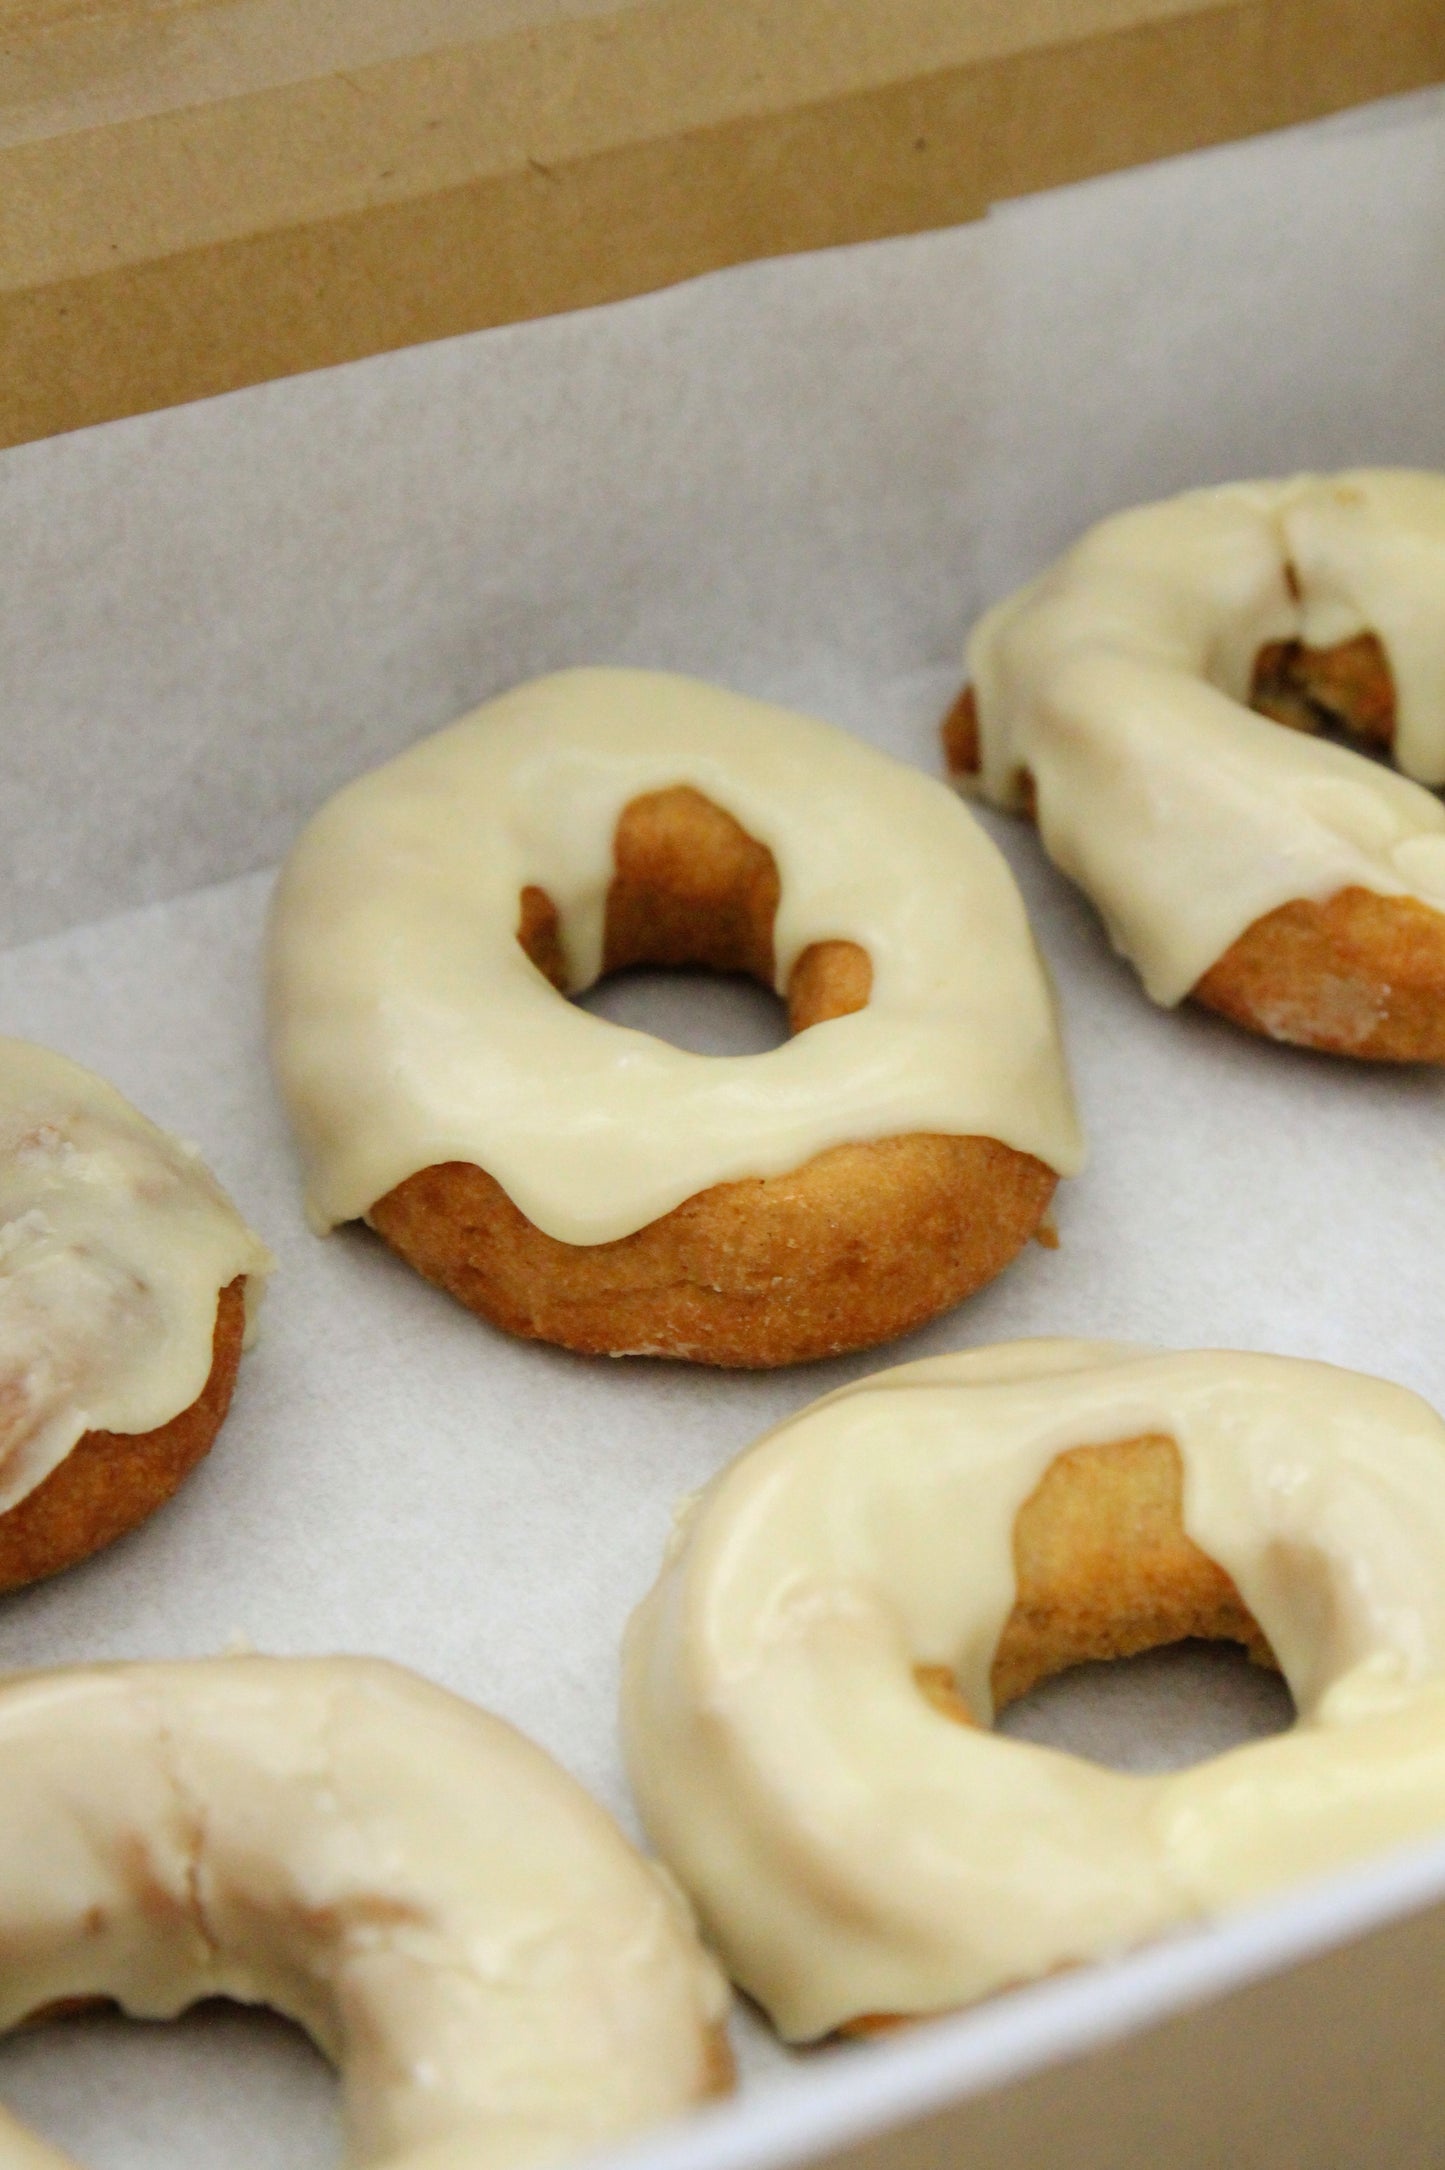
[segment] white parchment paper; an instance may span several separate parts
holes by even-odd
[[[0,833],[0,1029],[46,1041],[109,1075],[157,1120],[197,1140],[282,1262],[231,1418],[213,1455],[161,1517],[94,1563],[0,1606],[0,1663],[211,1652],[238,1636],[267,1651],[370,1650],[398,1658],[520,1723],[628,1820],[614,1727],[618,1633],[656,1569],[673,1504],[776,1418],[883,1362],[1022,1333],[1080,1333],[1313,1354],[1399,1379],[1445,1405],[1437,1252],[1445,1181],[1441,1083],[1267,1048],[1202,1015],[1155,1012],[1025,828],[993,818],[1058,979],[1092,1162],[1059,1198],[1060,1251],[1031,1248],[992,1289],[902,1346],[830,1365],[759,1377],[577,1359],[500,1337],[424,1286],[365,1233],[310,1237],[262,1051],[257,951],[271,864],[309,810],[341,780],[516,678],[569,661],[619,660],[684,668],[819,711],[928,768],[972,614],[1105,509],[1199,479],[1380,458],[1445,466],[1445,121],[1433,95],[1010,207],[979,228],[745,270],[602,312],[460,340],[9,453],[0,458],[0,659],[6,742]],[[95,2023],[23,2038],[0,2051],[5,2096],[98,2170],[323,2165],[335,2150],[328,2080],[297,2039],[264,2021],[209,2014],[169,2031]],[[1015,1722],[1128,1762],[1190,1756],[1279,1717],[1278,1706],[1210,1666],[1127,1677]],[[676,987],[599,998],[726,1046],[771,1029],[766,1003]],[[811,2060],[787,2060],[746,2022],[739,2032],[751,2084],[807,2086]]]

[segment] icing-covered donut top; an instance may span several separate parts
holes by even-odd
[[[0,1685],[0,1931],[7,1960],[0,1981],[0,2028],[64,1998],[110,1996],[134,2017],[170,2018],[205,1996],[266,2004],[300,2023],[340,2069],[349,2161],[417,2170],[512,2170],[555,2161],[683,2109],[727,2075],[719,2038],[728,1996],[677,1892],[567,1773],[514,1728],[398,1667],[373,1660],[243,1657],[13,1674]]]
[[[730,1969],[791,2037],[811,2037],[862,2013],[936,2011],[1150,1936],[1445,1824],[1445,1423],[1409,1391],[1321,1364],[1250,1354],[1169,1354],[1089,1342],[1038,1341],[948,1355],[890,1370],[819,1401],[753,1445],[685,1511],[659,1583],[630,1623],[624,1666],[624,1730],[630,1774],[652,1840],[689,1890]],[[1189,1537],[1230,1575],[1281,1664],[1299,1714],[1293,1729],[1166,1775],[1125,1773],[989,1732],[991,1660],[1015,1598],[1014,1520],[1059,1453],[1149,1435],[1174,1439],[1183,1464],[1183,1520]],[[958,1725],[928,1706],[914,1679],[918,1664],[948,1667],[978,1725]]]
[[[274,1060],[304,1153],[310,1214],[320,1227],[359,1216],[404,1178],[439,1162],[482,1166],[540,1229],[575,1245],[623,1237],[717,1182],[784,1173],[836,1144],[915,1132],[992,1136],[1069,1174],[1082,1155],[1049,986],[1014,883],[1000,854],[944,786],[825,723],[676,676],[596,668],[562,673],[515,689],[343,790],[309,825],[284,868],[271,920],[270,995]],[[808,945],[837,938],[861,944],[872,964],[872,994],[864,1010],[817,1025],[763,1055],[701,1057],[587,1014],[558,994],[517,942],[520,891],[540,887],[558,907],[571,990],[585,989],[599,974],[617,820],[634,797],[683,784],[696,788],[774,853],[782,885],[774,937],[778,989]]]
[[[0,1038],[0,1511],[10,1508],[48,1476],[87,1430],[142,1434],[169,1421],[199,1397],[211,1370],[218,1292],[242,1275],[251,1313],[273,1261],[192,1148],[150,1124],[113,1086],[58,1054],[25,1042]]]
[[[1156,1001],[1178,1002],[1256,919],[1297,898],[1322,902],[1346,887],[1412,897],[1445,912],[1445,808],[1421,786],[1445,784],[1445,477],[1404,471],[1365,471],[1203,489],[1103,520],[1044,575],[984,615],[967,646],[981,734],[981,788],[1000,804],[1019,806],[1031,776],[1041,835],[1051,855],[1090,895]],[[1245,707],[1260,648],[1282,640],[1325,649],[1366,632],[1380,637],[1395,687],[1394,771],[1343,746],[1283,728]]]

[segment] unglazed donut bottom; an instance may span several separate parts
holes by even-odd
[[[0,1592],[9,1591],[72,1567],[131,1531],[163,1505],[210,1449],[228,1413],[245,1333],[244,1276],[219,1291],[211,1370],[200,1395],[168,1422],[139,1435],[97,1430],[86,1431],[51,1473],[0,1517]]]
[[[1271,1040],[1377,1062],[1445,1062],[1445,916],[1418,900],[1351,887],[1322,902],[1297,898],[1254,921],[1195,985],[1192,998],[1247,1030]],[[1314,733],[1334,726],[1371,748],[1388,751],[1394,740],[1394,693],[1385,651],[1372,633],[1326,649],[1311,649],[1298,642],[1270,643],[1256,658],[1249,706],[1288,728]],[[953,777],[973,777],[980,768],[979,726],[972,687],[965,688],[941,727],[945,761]],[[1017,780],[1021,811],[1034,817],[1032,778],[1023,770]]]
[[[1256,921],[1194,987],[1194,1000],[1263,1037],[1330,1053],[1386,1062],[1445,1062],[1445,916],[1412,897],[1385,897],[1361,888],[1350,888],[1321,903],[1297,900]]]
[[[411,1265],[473,1310],[511,1332],[591,1354],[643,1354],[759,1369],[818,1358],[890,1340],[964,1299],[1002,1270],[1038,1229],[1056,1187],[1057,1175],[1039,1159],[989,1138],[913,1134],[837,1146],[784,1175],[713,1185],[631,1235],[596,1245],[570,1245],[536,1228],[484,1170],[460,1161],[425,1168],[376,1201],[366,1218]],[[744,973],[773,985],[773,925],[781,888],[773,854],[692,787],[680,786],[631,800],[618,823],[606,913],[604,972],[642,965]],[[866,1006],[872,965],[858,944],[814,943],[797,959],[788,984],[789,1025],[793,1034]],[[544,891],[528,887],[519,898],[518,939],[534,963],[562,990],[566,978],[557,912]]]

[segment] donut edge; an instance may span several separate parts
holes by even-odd
[[[245,1328],[244,1275],[218,1291],[210,1373],[198,1398],[164,1424],[144,1433],[85,1432],[51,1474],[0,1517],[0,1595],[57,1574],[91,1556],[138,1526],[167,1501],[209,1451],[228,1412],[236,1380]]]
[[[1317,1051],[1380,1063],[1445,1063],[1445,916],[1411,896],[1386,896],[1351,886],[1322,902],[1295,899],[1253,922],[1192,988],[1192,1000],[1261,1037]]]
[[[965,1300],[1010,1264],[1044,1220],[1059,1179],[1042,1161],[991,1138],[913,1134],[835,1146],[786,1174],[713,1185],[627,1237],[594,1246],[571,1246],[538,1230],[487,1172],[464,1161],[438,1164],[409,1177],[373,1205],[366,1220],[415,1270],[504,1331],[585,1354],[676,1358],[726,1368],[771,1368],[855,1351],[894,1339]]]

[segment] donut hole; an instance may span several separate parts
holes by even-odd
[[[163,2025],[128,2019],[109,2004],[40,2020],[0,2044],[0,2088],[8,2108],[92,2170],[147,2170],[156,2163],[224,2161],[247,2170],[328,2170],[343,2156],[339,2086],[330,2067],[300,2027],[266,2010],[211,1998]]]
[[[1271,1647],[1228,1574],[1189,1538],[1183,1523],[1183,1465],[1176,1442],[1166,1435],[1150,1434],[1058,1455],[1016,1517],[1013,1538],[1017,1595],[996,1647],[990,1676],[995,1712],[1009,1712],[1002,1729],[1014,1737],[1066,1748],[1094,1760],[1137,1770],[1177,1767],[1215,1754],[1238,1741],[1286,1729],[1295,1711]],[[950,1673],[937,1665],[916,1668],[917,1687],[933,1708],[962,1722],[973,1722]]]
[[[635,967],[611,976],[574,998],[579,1008],[619,1026],[644,1033],[692,1053],[718,1058],[763,1054],[783,1044],[789,1037],[787,1009],[780,997],[739,975],[701,977],[694,973]]]
[[[1297,1713],[1283,1678],[1253,1662],[1239,1645],[1191,1639],[1111,1662],[1089,1662],[1054,1676],[1008,1706],[996,1729],[1011,1738],[1064,1751],[1110,1768],[1143,1774],[1188,1768],[1237,1746],[1289,1730]]]
[[[574,995],[590,1011],[704,1053],[757,1053],[814,1024],[863,1009],[871,994],[872,964],[862,947],[845,939],[814,943],[798,957],[789,976],[786,1010],[775,991],[774,927],[781,886],[775,856],[726,812],[690,786],[679,786],[634,798],[622,811],[614,837],[614,871],[605,910],[602,975],[595,987]],[[548,892],[530,884],[520,892],[517,939],[533,963],[563,994],[571,994],[562,917]],[[693,975],[701,972],[723,980],[701,1002]]]
[[[1285,727],[1329,738],[1354,750],[1389,761],[1393,749],[1396,721],[1396,692],[1387,654],[1377,635],[1368,631],[1327,648],[1312,648],[1297,639],[1265,643],[1255,658],[1247,705]]]

